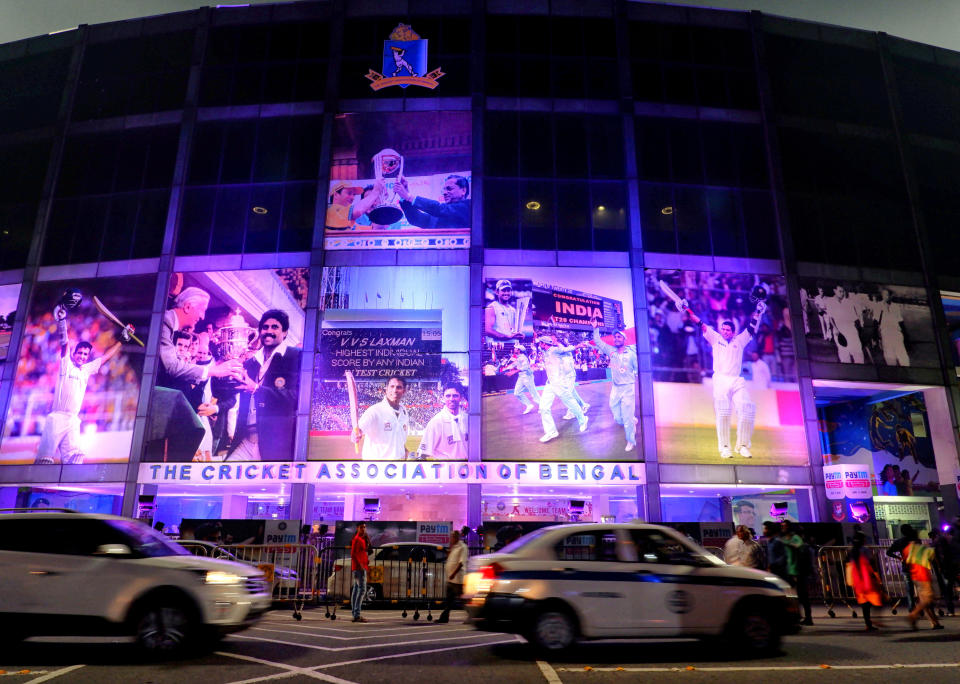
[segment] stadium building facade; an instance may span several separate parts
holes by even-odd
[[[474,527],[487,522],[602,520],[756,524],[770,518],[930,526],[957,515],[960,318],[960,124],[960,55],[887,35],[746,13],[624,1],[455,3],[320,0],[270,5],[221,7],[91,26],[0,46],[0,349],[0,507],[53,505],[150,517],[172,524],[199,518],[438,521]],[[120,340],[128,323],[141,343]]]

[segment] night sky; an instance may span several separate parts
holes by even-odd
[[[960,51],[960,2],[938,0],[758,0],[676,0],[662,4],[692,5],[741,10],[758,9],[766,13],[875,31],[883,31],[896,36]],[[0,0],[0,44],[73,27],[81,23],[91,24],[187,10],[214,3],[191,0]],[[237,0],[225,0],[220,4],[242,4]],[[248,0],[247,4],[263,4],[264,0]]]

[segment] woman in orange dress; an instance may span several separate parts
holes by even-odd
[[[871,620],[871,606],[883,606],[883,597],[881,580],[873,562],[872,555],[869,550],[865,548],[865,535],[861,532],[855,532],[852,541],[852,547],[847,556],[845,564],[848,584],[853,587],[857,603],[860,605],[867,631],[877,631]]]

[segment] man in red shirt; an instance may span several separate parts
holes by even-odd
[[[351,568],[353,575],[351,598],[351,605],[353,617],[353,622],[369,622],[360,615],[366,589],[366,578],[369,567],[368,558],[368,552],[370,541],[367,535],[365,523],[360,522],[357,527],[357,531],[351,542]]]

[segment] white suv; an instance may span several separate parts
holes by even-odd
[[[541,649],[552,651],[568,648],[577,638],[652,637],[723,637],[737,642],[746,650],[765,652],[776,650],[781,635],[799,631],[799,614],[795,595],[787,583],[769,573],[727,565],[670,528],[651,525],[629,524],[575,524],[543,528],[518,539],[498,553],[470,558],[463,590],[471,622],[480,629],[521,634]]]
[[[0,513],[0,640],[9,643],[33,635],[134,635],[140,647],[150,652],[173,653],[208,646],[220,635],[245,628],[256,622],[271,605],[270,588],[260,571],[243,564],[194,556],[141,522],[112,515],[96,515],[67,512],[36,511]]]

